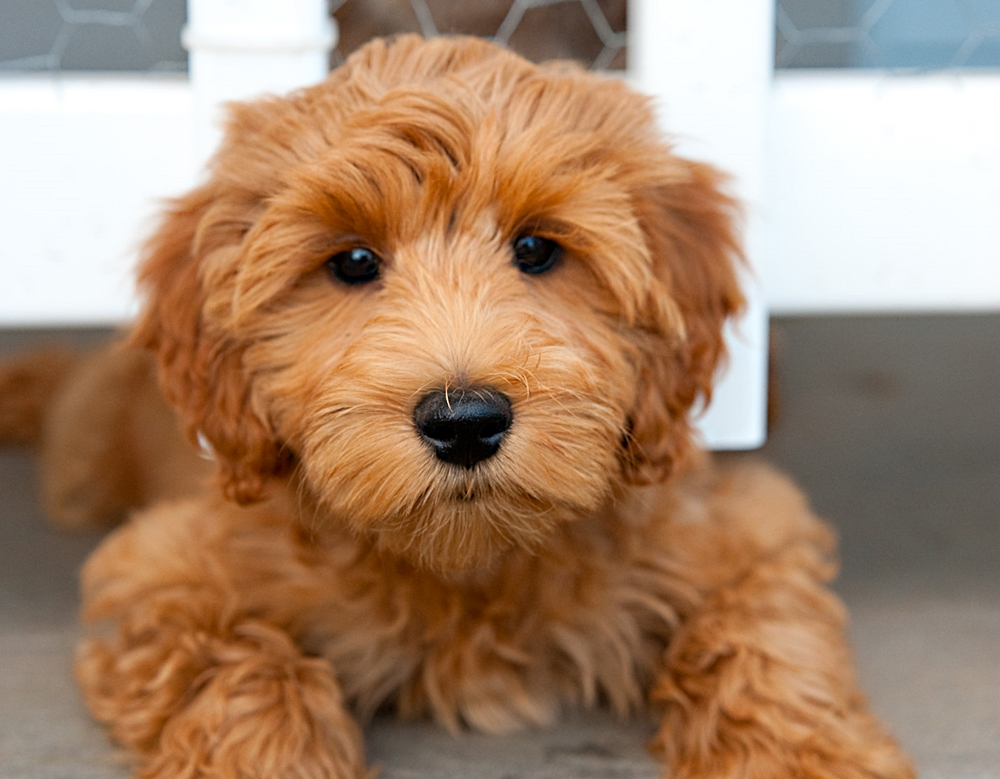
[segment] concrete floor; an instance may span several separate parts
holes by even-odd
[[[1000,316],[791,319],[777,320],[780,410],[776,427],[764,454],[794,475],[841,534],[844,564],[838,587],[851,608],[859,666],[873,704],[912,753],[925,779],[1000,779]],[[36,499],[34,467],[27,452],[0,448],[0,779],[109,779],[127,775],[125,766],[82,707],[69,673],[75,637],[75,570],[99,538],[57,533],[45,524]],[[368,736],[372,761],[382,765],[385,779],[474,776],[478,778],[655,777],[657,767],[641,747],[650,723],[618,724],[599,716],[572,721],[550,732],[506,738],[471,736],[453,739],[427,726],[377,723]],[[0,332],[0,353],[18,349],[42,334]],[[88,341],[92,333],[59,334],[59,338]]]

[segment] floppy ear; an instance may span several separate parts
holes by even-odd
[[[243,345],[226,332],[219,316],[212,317],[211,310],[219,304],[211,299],[205,279],[215,266],[229,265],[217,260],[236,251],[248,227],[249,205],[224,201],[209,184],[174,203],[147,245],[139,276],[140,289],[145,295],[145,304],[131,336],[131,343],[152,349],[158,357],[160,382],[167,399],[177,409],[192,443],[201,435],[212,445],[219,470],[218,476],[227,498],[246,503],[262,498],[266,477],[284,472],[289,465],[288,458],[250,406],[249,386],[242,368]]]
[[[671,158],[669,179],[648,186],[637,196],[636,211],[649,248],[660,293],[668,295],[681,314],[683,333],[669,332],[667,327],[648,335],[640,345],[642,360],[637,397],[632,411],[624,465],[625,480],[643,485],[665,479],[688,452],[692,441],[690,411],[699,398],[709,402],[716,370],[725,353],[722,329],[727,319],[742,310],[744,302],[733,266],[742,259],[735,226],[736,203],[721,191],[721,175],[708,166]]]

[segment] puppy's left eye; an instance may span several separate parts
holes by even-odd
[[[368,283],[378,278],[382,260],[375,252],[368,248],[359,246],[335,254],[327,260],[326,267],[331,276],[347,284],[356,285]]]
[[[516,265],[522,272],[530,274],[538,274],[546,272],[556,265],[562,254],[562,247],[555,241],[532,234],[525,234],[518,237],[513,244]]]

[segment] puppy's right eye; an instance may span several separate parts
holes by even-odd
[[[513,242],[515,265],[524,273],[534,275],[545,273],[556,265],[562,254],[562,249],[556,241],[528,233],[520,236]]]
[[[359,246],[335,254],[328,259],[326,263],[327,271],[331,276],[344,283],[354,285],[366,284],[378,278],[382,260],[375,252],[368,248]]]

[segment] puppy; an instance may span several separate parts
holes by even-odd
[[[149,245],[140,275],[147,302],[130,338],[155,354],[161,385],[188,435],[212,454],[216,485],[198,489],[197,467],[172,486],[192,497],[151,504],[110,536],[88,561],[83,576],[84,618],[95,630],[79,651],[77,674],[92,712],[132,754],[142,777],[364,777],[361,724],[378,709],[496,733],[551,723],[563,708],[607,705],[621,714],[650,709],[660,724],[652,746],[669,777],[851,779],[913,776],[908,762],[870,713],[855,682],[840,603],[824,586],[834,573],[832,537],[789,481],[762,465],[714,462],[694,443],[690,409],[708,396],[723,350],[721,327],[743,304],[732,267],[739,257],[732,202],[721,192],[718,173],[675,156],[659,137],[647,102],[616,80],[558,65],[536,66],[482,40],[401,38],[364,46],[323,83],[289,96],[236,106],[206,183],[173,205]],[[131,445],[154,451],[159,442],[132,421]],[[156,457],[129,457],[123,468],[157,469]],[[139,360],[127,349],[111,360]]]

